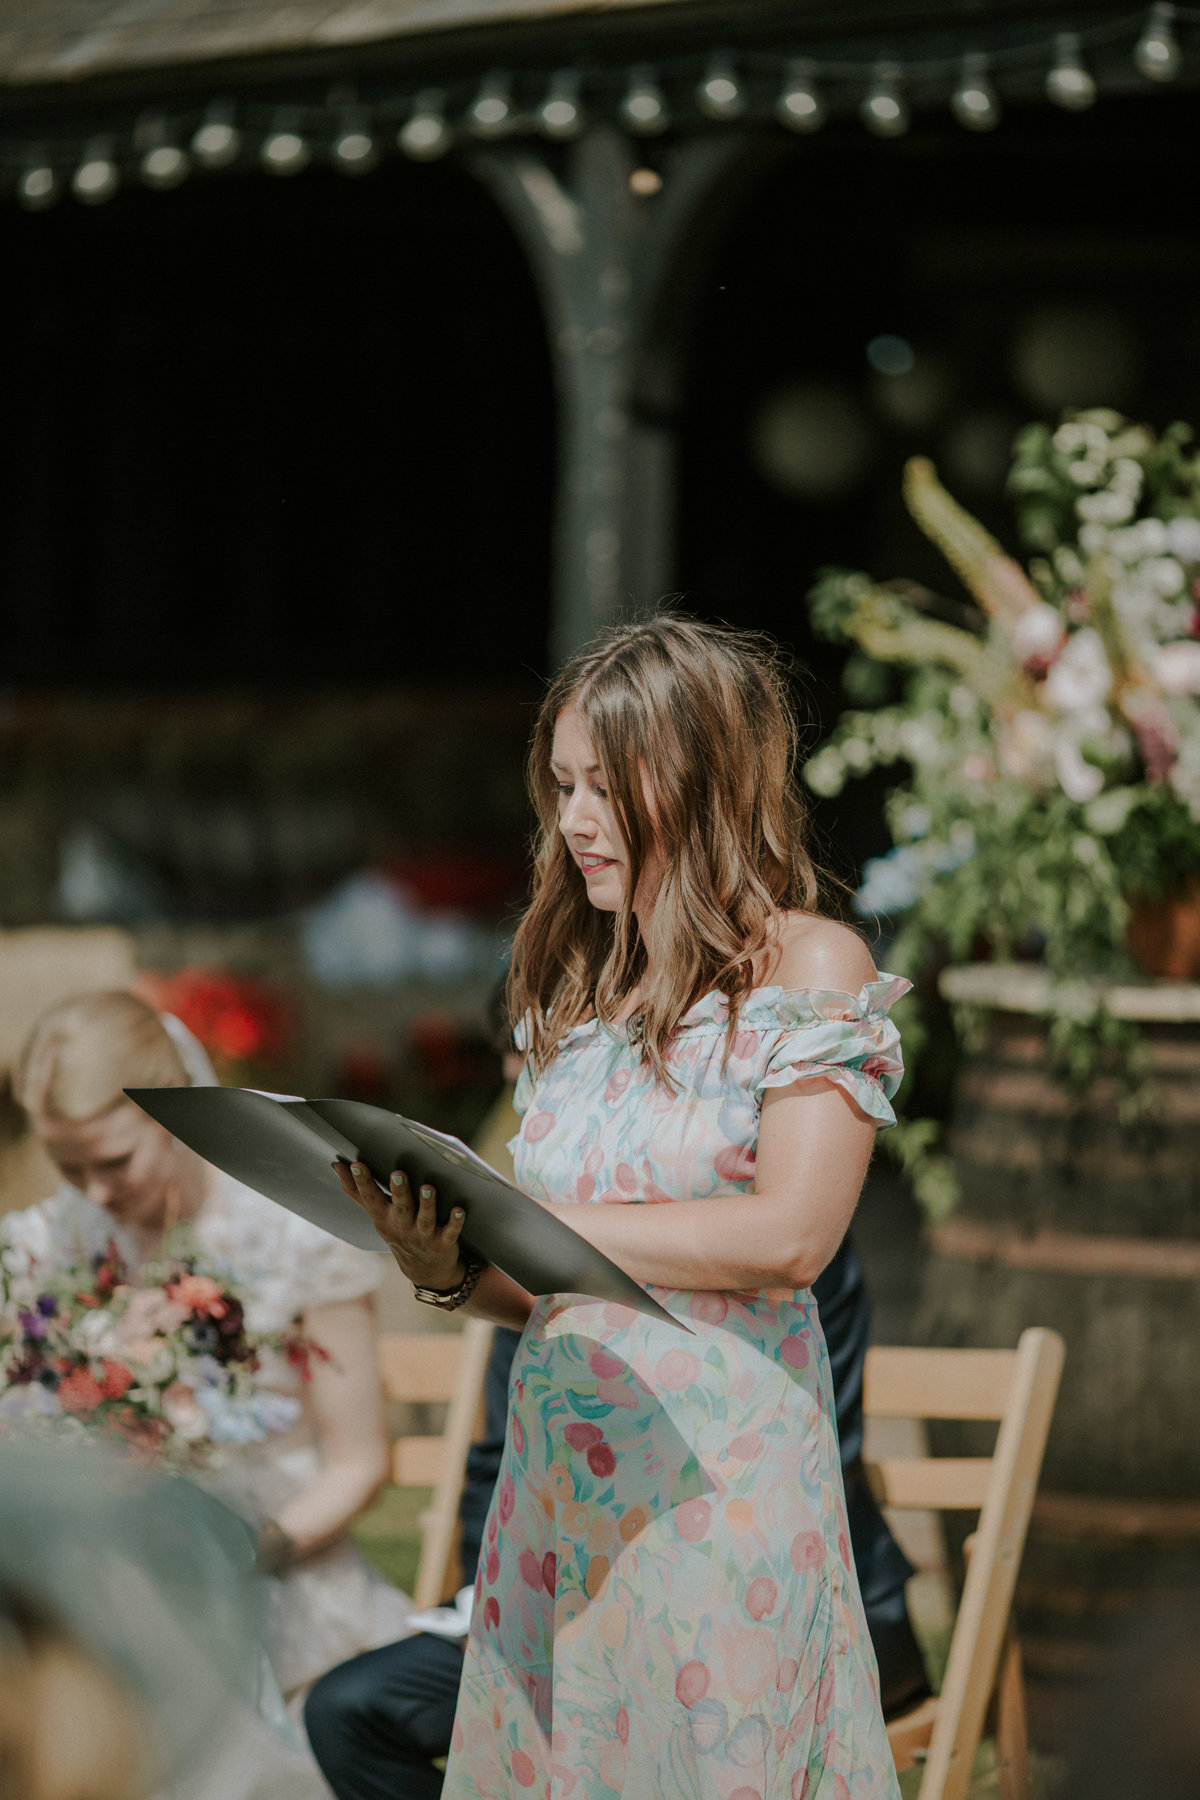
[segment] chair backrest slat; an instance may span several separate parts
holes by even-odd
[[[918,1419],[1000,1420],[1007,1409],[1017,1363],[1017,1351],[965,1349],[953,1351],[906,1347],[872,1347],[867,1354],[864,1375],[864,1409],[874,1416]]]
[[[899,1509],[977,1510],[984,1504],[993,1468],[992,1458],[885,1458],[866,1463],[869,1484],[877,1503]]]

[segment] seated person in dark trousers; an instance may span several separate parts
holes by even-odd
[[[312,1687],[304,1711],[313,1752],[338,1800],[437,1800],[443,1777],[434,1762],[448,1753],[462,1665],[462,1641],[424,1633],[358,1656],[329,1672]],[[884,1716],[907,1710],[929,1692],[921,1656],[908,1619],[903,1588],[913,1569],[892,1537],[870,1493],[862,1468],[862,1380],[869,1325],[869,1302],[854,1245],[848,1239],[813,1287],[830,1357],[852,1547],[869,1629],[879,1663]],[[487,1375],[485,1437],[471,1449],[460,1512],[463,1577],[472,1579],[502,1454],[507,1419],[508,1373],[520,1334],[497,1328]]]

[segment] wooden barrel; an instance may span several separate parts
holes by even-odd
[[[979,1043],[964,1057],[953,1107],[950,1146],[963,1192],[959,1208],[947,1222],[931,1229],[917,1324],[919,1342],[1012,1347],[1026,1325],[1050,1325],[1066,1339],[1066,1363],[1017,1597],[1032,1666],[1066,1674],[1085,1670],[1098,1621],[1132,1602],[1154,1551],[1200,1553],[1200,985],[1163,982],[1108,987],[1105,1001],[1113,1015],[1139,1021],[1150,1055],[1158,1110],[1134,1128],[1119,1123],[1115,1083],[1100,1083],[1079,1103],[1048,1072],[1045,1014],[1050,980],[1040,969],[978,965],[944,972],[942,990],[951,1001],[979,1008]]]

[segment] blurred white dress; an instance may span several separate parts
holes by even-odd
[[[235,1276],[246,1298],[246,1323],[253,1332],[278,1334],[311,1309],[370,1295],[381,1282],[381,1259],[344,1244],[226,1176],[217,1176],[213,1191],[190,1225],[206,1264]],[[365,1562],[346,1536],[267,1585],[267,1650],[282,1694],[302,1689],[338,1662],[404,1636],[412,1602]],[[262,1384],[299,1400],[304,1411],[295,1427],[257,1444],[223,1450],[220,1465],[202,1476],[203,1486],[257,1526],[315,1480],[320,1466],[316,1435],[302,1379],[281,1357],[263,1358]],[[144,1239],[136,1238],[76,1189],[64,1184],[52,1197],[2,1218],[0,1237],[44,1266],[61,1268],[84,1261],[113,1240],[132,1274],[143,1263]],[[201,1785],[179,1791],[196,1800],[304,1800],[329,1793],[304,1745],[261,1731],[251,1719],[242,1737],[218,1750],[224,1774],[205,1769]]]

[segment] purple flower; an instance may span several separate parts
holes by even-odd
[[[44,1293],[37,1299],[37,1311],[45,1318],[50,1318],[56,1316],[58,1309],[58,1302],[54,1294]]]
[[[38,1312],[20,1311],[19,1316],[20,1325],[27,1338],[37,1339],[42,1338],[46,1335],[47,1327],[44,1317]]]

